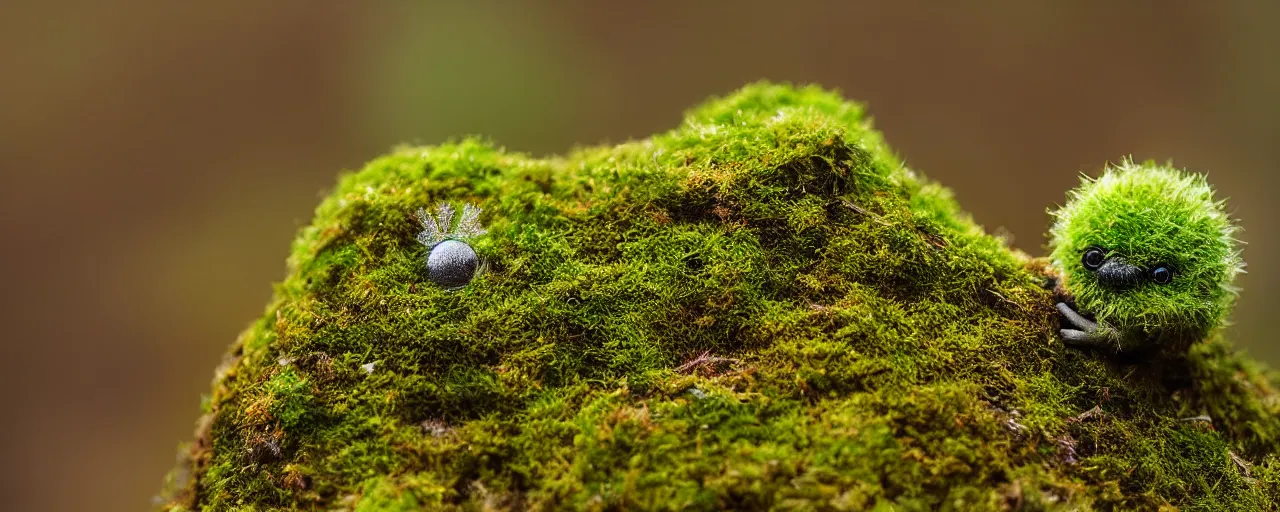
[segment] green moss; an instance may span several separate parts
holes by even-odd
[[[231,350],[218,376],[189,459],[166,492],[172,510],[499,508],[663,509],[784,508],[861,510],[1124,509],[1172,506],[1203,510],[1275,508],[1280,498],[1276,377],[1214,337],[1176,361],[1126,361],[1062,346],[1044,259],[1031,259],[987,235],[961,211],[946,189],[909,171],[870,126],[860,107],[821,89],[756,84],[692,110],[677,130],[617,146],[580,149],[563,158],[535,159],[471,138],[432,147],[404,147],[345,177],[298,236],[276,299]],[[490,267],[457,292],[430,283],[415,212],[441,201],[478,204],[487,234],[468,241]]]

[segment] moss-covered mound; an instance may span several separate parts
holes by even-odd
[[[1280,502],[1278,377],[1214,338],[1171,360],[1119,360],[1115,355],[1063,347],[1045,263],[1012,250],[970,221],[943,188],[909,171],[872,129],[861,108],[823,90],[757,84],[692,110],[680,127],[649,139],[546,159],[511,153],[479,140],[397,150],[344,177],[294,244],[288,275],[263,317],[235,343],[217,377],[186,461],[170,477],[164,499],[171,510],[349,509],[358,511],[451,508],[940,510],[1039,509],[1270,509]],[[444,201],[476,204],[487,233],[469,241],[489,268],[460,290],[448,291],[429,281],[416,211]]]

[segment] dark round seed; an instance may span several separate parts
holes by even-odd
[[[479,259],[475,251],[465,242],[450,239],[443,241],[433,246],[427,258],[428,276],[431,281],[437,285],[449,289],[459,288],[466,285],[474,276],[479,264]]]

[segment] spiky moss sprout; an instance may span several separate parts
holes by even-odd
[[[680,127],[648,139],[538,160],[471,138],[434,147],[405,147],[345,176],[298,238],[275,301],[234,345],[219,370],[196,437],[162,499],[171,510],[664,509],[996,510],[1001,509],[1254,509],[1274,507],[1280,498],[1276,376],[1214,339],[1176,362],[1135,369],[1093,352],[1063,347],[1043,261],[1030,259],[986,234],[958,209],[947,190],[908,171],[870,127],[861,107],[817,88],[756,84],[690,111]],[[477,205],[488,233],[467,241],[491,268],[454,292],[431,283],[414,211],[441,202]]]
[[[1056,221],[1050,231],[1053,262],[1062,270],[1065,286],[1081,309],[1094,314],[1098,322],[1116,333],[1113,341],[1118,349],[1125,350],[1153,344],[1172,354],[1182,354],[1190,343],[1202,339],[1223,322],[1237,293],[1232,284],[1243,265],[1234,235],[1237,228],[1203,176],[1148,162],[1139,164],[1126,160],[1107,168],[1098,179],[1084,179],[1080,188],[1071,192],[1067,204],[1053,213]]]

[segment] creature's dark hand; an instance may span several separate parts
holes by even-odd
[[[1118,346],[1118,331],[1105,324],[1101,325],[1082,316],[1065,303],[1059,302],[1056,306],[1062,316],[1075,329],[1069,328],[1060,329],[1060,333],[1065,343],[1080,346]]]

